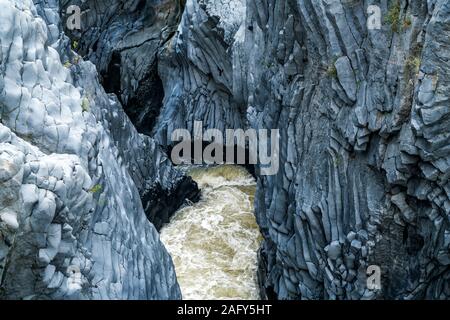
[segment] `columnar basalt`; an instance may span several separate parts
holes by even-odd
[[[163,142],[174,127],[192,129],[193,120],[202,120],[208,128],[279,128],[281,133],[280,170],[276,176],[259,177],[255,212],[265,237],[261,252],[260,281],[264,296],[282,299],[359,299],[363,298],[442,299],[449,297],[449,260],[448,215],[450,211],[448,174],[448,93],[450,69],[446,57],[449,51],[449,4],[445,1],[388,1],[367,3],[334,0],[320,1],[221,1],[222,10],[211,10],[213,1],[188,1],[178,33],[162,52],[171,58],[159,66],[167,96],[155,131],[158,141]],[[369,290],[365,284],[368,265],[378,265],[382,271],[382,290]],[[233,28],[227,22],[226,7],[238,8],[244,4],[245,9],[234,11],[244,13],[239,27]],[[380,7],[380,28],[368,28],[368,5]],[[217,103],[215,91],[227,93],[225,102]]]
[[[442,57],[448,54],[450,40],[448,31],[450,5],[445,1],[390,1],[379,5],[384,17],[398,15],[394,21],[384,18],[382,29],[367,30],[366,8],[361,2],[337,1],[269,1],[266,5],[255,0],[248,8],[247,24],[254,27],[247,31],[246,38],[254,63],[269,61],[275,64],[249,78],[250,103],[257,111],[257,125],[282,128],[281,170],[277,176],[260,179],[256,213],[266,234],[262,253],[267,261],[262,278],[263,286],[280,298],[306,298],[356,299],[361,298],[444,299],[449,297],[449,267],[448,216],[450,212],[448,170],[448,124],[447,109],[450,65]],[[365,280],[368,265],[380,265],[382,272],[382,291],[368,291]]]
[[[40,1],[36,6],[30,1],[1,0],[0,53],[1,70],[0,85],[0,170],[1,174],[0,223],[0,253],[1,297],[9,299],[176,299],[181,297],[171,258],[161,243],[157,231],[147,218],[138,191],[146,181],[159,181],[162,185],[171,182],[175,189],[182,179],[182,174],[174,169],[152,139],[139,135],[123,111],[114,95],[107,95],[99,83],[95,66],[83,60],[70,49],[70,42],[61,31],[57,1]]]

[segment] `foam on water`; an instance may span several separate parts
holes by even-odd
[[[191,169],[189,173],[202,190],[202,197],[201,201],[191,206],[180,209],[169,224],[161,230],[161,238],[172,257],[175,265],[178,279],[184,299],[259,299],[259,292],[256,279],[257,261],[257,251],[262,239],[253,213],[254,209],[253,205],[256,183],[252,176],[243,168],[236,166],[221,166],[211,168]]]

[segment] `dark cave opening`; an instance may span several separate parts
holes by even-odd
[[[125,101],[122,95],[121,72],[121,52],[115,51],[112,55],[111,60],[106,71],[101,73],[104,88],[107,93],[115,93],[121,102],[126,113],[140,134],[141,133],[150,136],[157,119],[163,106],[164,92],[163,82],[159,76],[158,69],[158,63],[157,58],[149,68],[145,76],[140,81],[135,92]]]
[[[226,162],[227,154],[233,154],[233,159],[232,163],[227,164],[235,164],[244,167],[256,180],[258,176],[258,170],[256,165],[250,162],[250,154],[249,149],[247,144],[245,148],[235,144],[232,148],[225,145],[219,145],[218,148],[222,148],[222,153],[223,155],[222,162],[217,165],[228,163]],[[164,150],[170,159],[172,151],[176,144],[170,144],[172,145],[163,146]],[[214,144],[208,141],[201,141],[202,149],[202,154],[208,146],[213,146]],[[191,144],[191,155],[194,155],[195,144],[200,142],[193,141]],[[245,154],[245,162],[238,161],[238,154]],[[190,159],[185,159],[191,164],[195,163],[195,158],[191,157]],[[183,152],[179,155],[184,158]],[[215,156],[215,152],[212,152],[212,156]]]
[[[115,93],[120,101],[121,97],[121,53],[115,50],[112,54],[107,70],[101,72],[102,82],[104,88],[107,93]]]
[[[124,107],[125,111],[130,118],[130,119],[140,133],[150,136],[158,118],[163,105],[164,91],[163,83],[158,72],[158,61],[156,58],[154,62],[150,67],[146,75],[139,83],[138,88],[134,94],[129,100]]]

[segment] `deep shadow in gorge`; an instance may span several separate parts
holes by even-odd
[[[106,70],[100,72],[101,78],[101,82],[104,88],[106,93],[111,93],[116,94],[120,102],[121,98],[121,57],[120,52],[114,51],[112,55],[111,59]]]
[[[130,96],[126,102],[122,101],[121,82],[121,55],[117,51],[113,52],[112,57],[107,69],[101,73],[102,79],[102,83],[107,93],[114,93],[119,98],[127,115],[140,133],[150,136],[163,105],[164,95],[164,89],[162,81],[158,73],[158,60],[156,56],[143,78],[139,80],[136,90]]]
[[[248,143],[246,143],[245,148],[242,148],[241,145],[236,144],[232,147],[228,147],[227,145],[216,144],[209,141],[195,141],[195,140],[191,142],[191,146],[190,150],[191,158],[188,160],[182,151],[179,155],[179,157],[184,159],[189,164],[194,164],[196,160],[194,157],[195,149],[195,144],[201,145],[201,152],[202,156],[207,147],[214,148],[214,151],[210,154],[214,159],[216,156],[216,149],[221,150],[223,157],[217,161],[216,165],[226,164],[233,164],[244,167],[256,180],[258,176],[258,172],[257,165],[250,161],[250,155]],[[173,143],[162,147],[168,156],[171,158],[172,151],[176,144],[177,143]],[[238,160],[239,155],[243,155],[245,160],[244,162]],[[233,154],[233,160],[229,163],[227,161],[227,157],[231,157]]]
[[[147,135],[151,135],[155,124],[163,106],[164,92],[163,84],[158,72],[158,61],[156,57],[154,62],[150,67],[143,79],[140,80],[138,87],[134,95],[127,103],[125,107],[125,110],[130,119],[139,131],[140,132]]]

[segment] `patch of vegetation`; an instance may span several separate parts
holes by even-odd
[[[89,191],[90,193],[95,194],[101,192],[103,188],[102,187],[100,184],[97,184],[93,186]]]
[[[70,61],[66,61],[68,62],[65,62],[63,66],[66,68],[70,68],[72,65]]]
[[[416,74],[420,71],[421,59],[420,57],[416,56],[411,56],[407,59],[406,64],[406,68],[407,68]]]
[[[327,75],[331,78],[337,78],[338,75],[337,70],[335,64],[337,60],[337,58],[333,60],[328,67],[327,71]]]
[[[27,133],[25,134],[18,134],[19,137],[24,140],[28,142],[32,143],[33,139],[33,135],[31,133]]]
[[[386,22],[390,25],[393,32],[397,32],[399,31],[400,23],[400,16],[401,10],[400,1],[396,0],[391,6],[385,19]]]
[[[90,104],[89,100],[85,97],[82,101],[81,106],[83,112],[89,112],[90,108]]]
[[[71,44],[72,50],[76,51],[78,49],[79,45],[78,41],[74,40],[73,40]]]
[[[410,16],[409,16],[405,18],[403,22],[403,29],[407,29],[411,27],[412,25],[412,20]]]
[[[336,156],[333,161],[335,166],[339,167],[342,163],[342,161],[340,157],[338,156]]]
[[[272,62],[268,61],[264,61],[263,60],[262,65],[268,69],[270,69],[274,67],[276,65]]]

